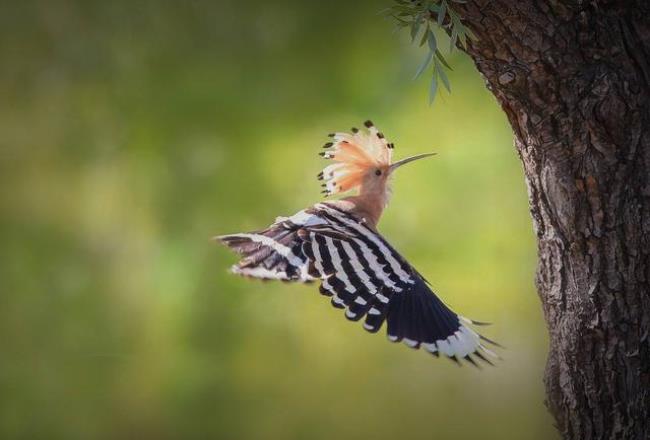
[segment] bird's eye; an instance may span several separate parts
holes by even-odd
[[[380,176],[382,173],[383,172],[379,169],[378,168],[375,172],[375,175]]]

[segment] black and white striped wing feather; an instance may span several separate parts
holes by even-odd
[[[360,220],[328,203],[320,203],[291,217],[278,218],[272,226],[263,231],[247,234],[236,234],[219,237],[222,241],[245,256],[231,271],[256,278],[307,282],[321,279],[320,293],[330,297],[333,306],[345,310],[345,317],[353,321],[364,320],[363,327],[370,332],[377,332],[386,321],[388,338],[394,342],[402,341],[411,348],[422,347],[434,355],[441,353],[455,360],[463,358],[473,363],[472,355],[489,362],[485,355],[496,357],[481,341],[491,342],[467,326],[473,322],[457,315],[442,303],[431,290],[424,279],[389,245],[383,237]]]

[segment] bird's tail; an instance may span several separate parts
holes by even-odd
[[[391,296],[386,313],[388,339],[395,342],[401,341],[413,348],[423,348],[437,356],[440,352],[453,360],[464,359],[474,364],[473,356],[491,364],[490,358],[498,358],[498,355],[486,347],[484,343],[497,344],[474,331],[469,325],[481,325],[485,323],[476,322],[459,316],[448,308],[431,290],[422,279],[418,277],[415,283],[407,290],[395,293]]]

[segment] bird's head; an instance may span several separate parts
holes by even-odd
[[[360,195],[374,195],[386,200],[389,192],[388,181],[394,171],[403,165],[422,158],[431,156],[436,153],[426,153],[406,158],[396,162],[392,162],[392,153],[395,146],[386,140],[383,134],[379,132],[371,121],[367,121],[363,124],[367,130],[360,130],[353,128],[351,133],[341,132],[330,134],[332,141],[325,144],[326,152],[319,153],[325,158],[334,162],[323,169],[318,178],[323,181],[323,193],[327,196],[359,188]]]

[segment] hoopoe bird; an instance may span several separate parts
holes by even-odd
[[[497,345],[468,326],[485,324],[459,316],[451,310],[434,294],[425,278],[398,253],[377,230],[377,224],[388,203],[390,194],[389,180],[397,169],[416,160],[431,156],[436,153],[421,154],[392,162],[393,144],[388,142],[371,121],[365,121],[365,131],[353,128],[351,133],[341,132],[330,134],[332,140],[324,145],[325,151],[319,154],[332,162],[317,176],[323,183],[325,197],[357,189],[359,194],[319,203],[290,217],[278,217],[272,225],[260,231],[214,237],[244,257],[230,269],[233,273],[252,278],[301,282],[320,281],[320,293],[330,297],[332,306],[345,310],[345,318],[354,321],[364,319],[363,328],[375,334],[386,321],[388,339],[393,342],[401,341],[411,348],[422,348],[436,356],[442,354],[457,362],[462,358],[477,366],[473,356],[491,364],[490,358],[499,358],[483,342]]]

